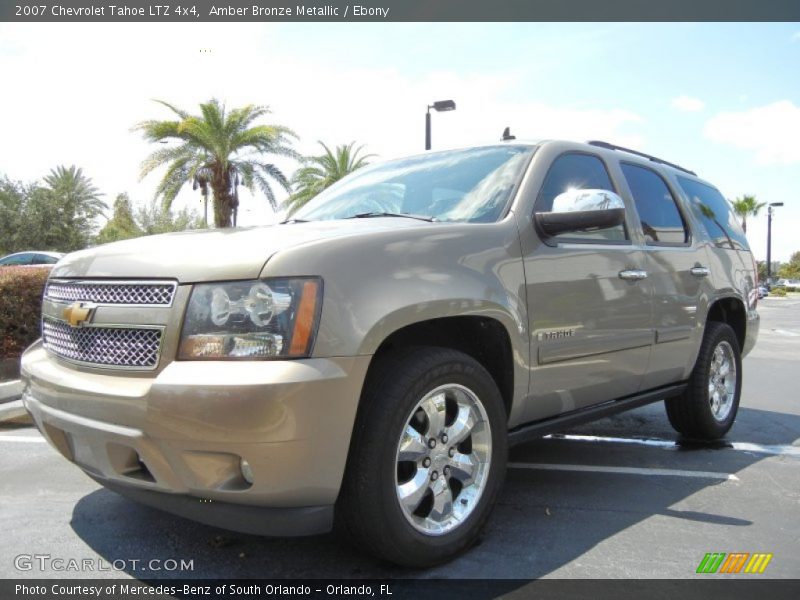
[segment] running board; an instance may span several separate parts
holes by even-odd
[[[589,422],[618,413],[633,409],[671,397],[679,395],[686,389],[687,384],[683,383],[660,388],[643,393],[585,408],[519,426],[510,431],[508,435],[509,445],[514,445],[532,440],[553,433],[559,432],[577,425]]]

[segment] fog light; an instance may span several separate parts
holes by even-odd
[[[250,465],[243,457],[240,461],[240,469],[243,477],[247,483],[251,484],[254,482],[254,478],[252,469]]]

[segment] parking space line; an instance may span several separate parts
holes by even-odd
[[[45,439],[41,437],[27,436],[4,435],[0,435],[0,442],[30,443],[44,443]]]
[[[680,470],[653,468],[622,467],[612,466],[541,463],[530,463],[510,462],[507,467],[514,469],[565,471],[591,472],[648,476],[684,477],[710,479],[718,479],[732,481],[740,481],[737,476],[729,473],[702,471]]]
[[[732,442],[733,449],[737,450],[760,453],[800,457],[800,447],[783,445],[765,445],[742,442]]]
[[[629,444],[644,445],[654,447],[673,449],[677,447],[676,442],[667,440],[663,440],[652,438],[628,438],[567,434],[551,434],[543,437],[547,439],[586,442]]]
[[[543,439],[548,439],[572,441],[602,443],[633,444],[675,450],[683,448],[680,442],[650,438],[629,438],[583,435],[564,434],[550,434]],[[745,442],[728,442],[721,440],[718,446],[709,445],[709,449],[719,450],[728,449],[780,456],[791,456],[800,457],[800,446],[782,445],[767,445]]]
[[[771,331],[778,334],[789,337],[800,337],[800,333],[794,331],[779,329],[772,329]]]

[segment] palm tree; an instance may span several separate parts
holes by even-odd
[[[63,250],[75,250],[85,247],[93,236],[96,218],[102,215],[107,207],[104,201],[100,199],[101,194],[90,178],[85,175],[81,169],[73,165],[69,167],[59,166],[51,170],[49,175],[43,177],[45,185],[44,191],[53,205],[58,207],[59,222],[50,224],[51,228],[63,228],[64,238],[62,242]]]
[[[746,220],[748,216],[756,217],[761,209],[767,204],[763,202],[759,203],[754,196],[745,195],[730,202],[735,213],[741,218],[742,224],[742,228],[745,234],[747,230]]]
[[[292,149],[290,139],[297,136],[289,129],[280,125],[253,124],[256,120],[270,113],[269,107],[250,105],[228,111],[223,103],[214,99],[200,105],[200,116],[193,115],[164,101],[156,100],[177,115],[177,120],[164,121],[150,120],[138,124],[134,129],[142,132],[147,141],[155,143],[174,141],[179,144],[154,151],[142,164],[141,179],[160,166],[168,167],[156,190],[156,198],[161,197],[165,208],[169,208],[183,186],[190,181],[194,190],[199,188],[206,203],[210,189],[212,195],[215,226],[221,227],[235,226],[239,202],[238,189],[241,184],[252,193],[259,189],[275,209],[277,205],[272,180],[289,192],[289,182],[280,169],[271,162],[265,162],[264,155],[271,155],[298,158],[297,153]]]
[[[354,149],[355,142],[345,145],[337,146],[333,152],[324,142],[318,141],[324,150],[324,154],[318,156],[308,157],[304,160],[304,166],[297,170],[293,176],[291,182],[295,190],[284,203],[290,216],[323,190],[350,173],[369,164],[367,160],[376,155],[372,154],[359,156],[363,146]]]

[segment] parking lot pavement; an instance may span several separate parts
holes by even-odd
[[[0,429],[0,516],[4,542],[0,547],[0,577],[255,577],[592,578],[702,578],[694,572],[707,552],[771,553],[774,557],[761,577],[796,578],[800,572],[800,404],[796,374],[800,368],[800,300],[766,299],[759,304],[762,320],[759,344],[745,361],[743,398],[737,422],[724,443],[709,446],[677,442],[660,403],[514,448],[504,491],[479,545],[448,565],[425,571],[400,570],[364,556],[331,535],[297,539],[269,539],[230,533],[184,520],[133,503],[103,489],[68,464],[29,427]],[[102,559],[101,566],[124,560],[123,569],[84,573],[49,570],[20,572],[13,566],[16,555],[39,553],[67,559]],[[152,559],[192,560],[192,571],[145,570]]]

